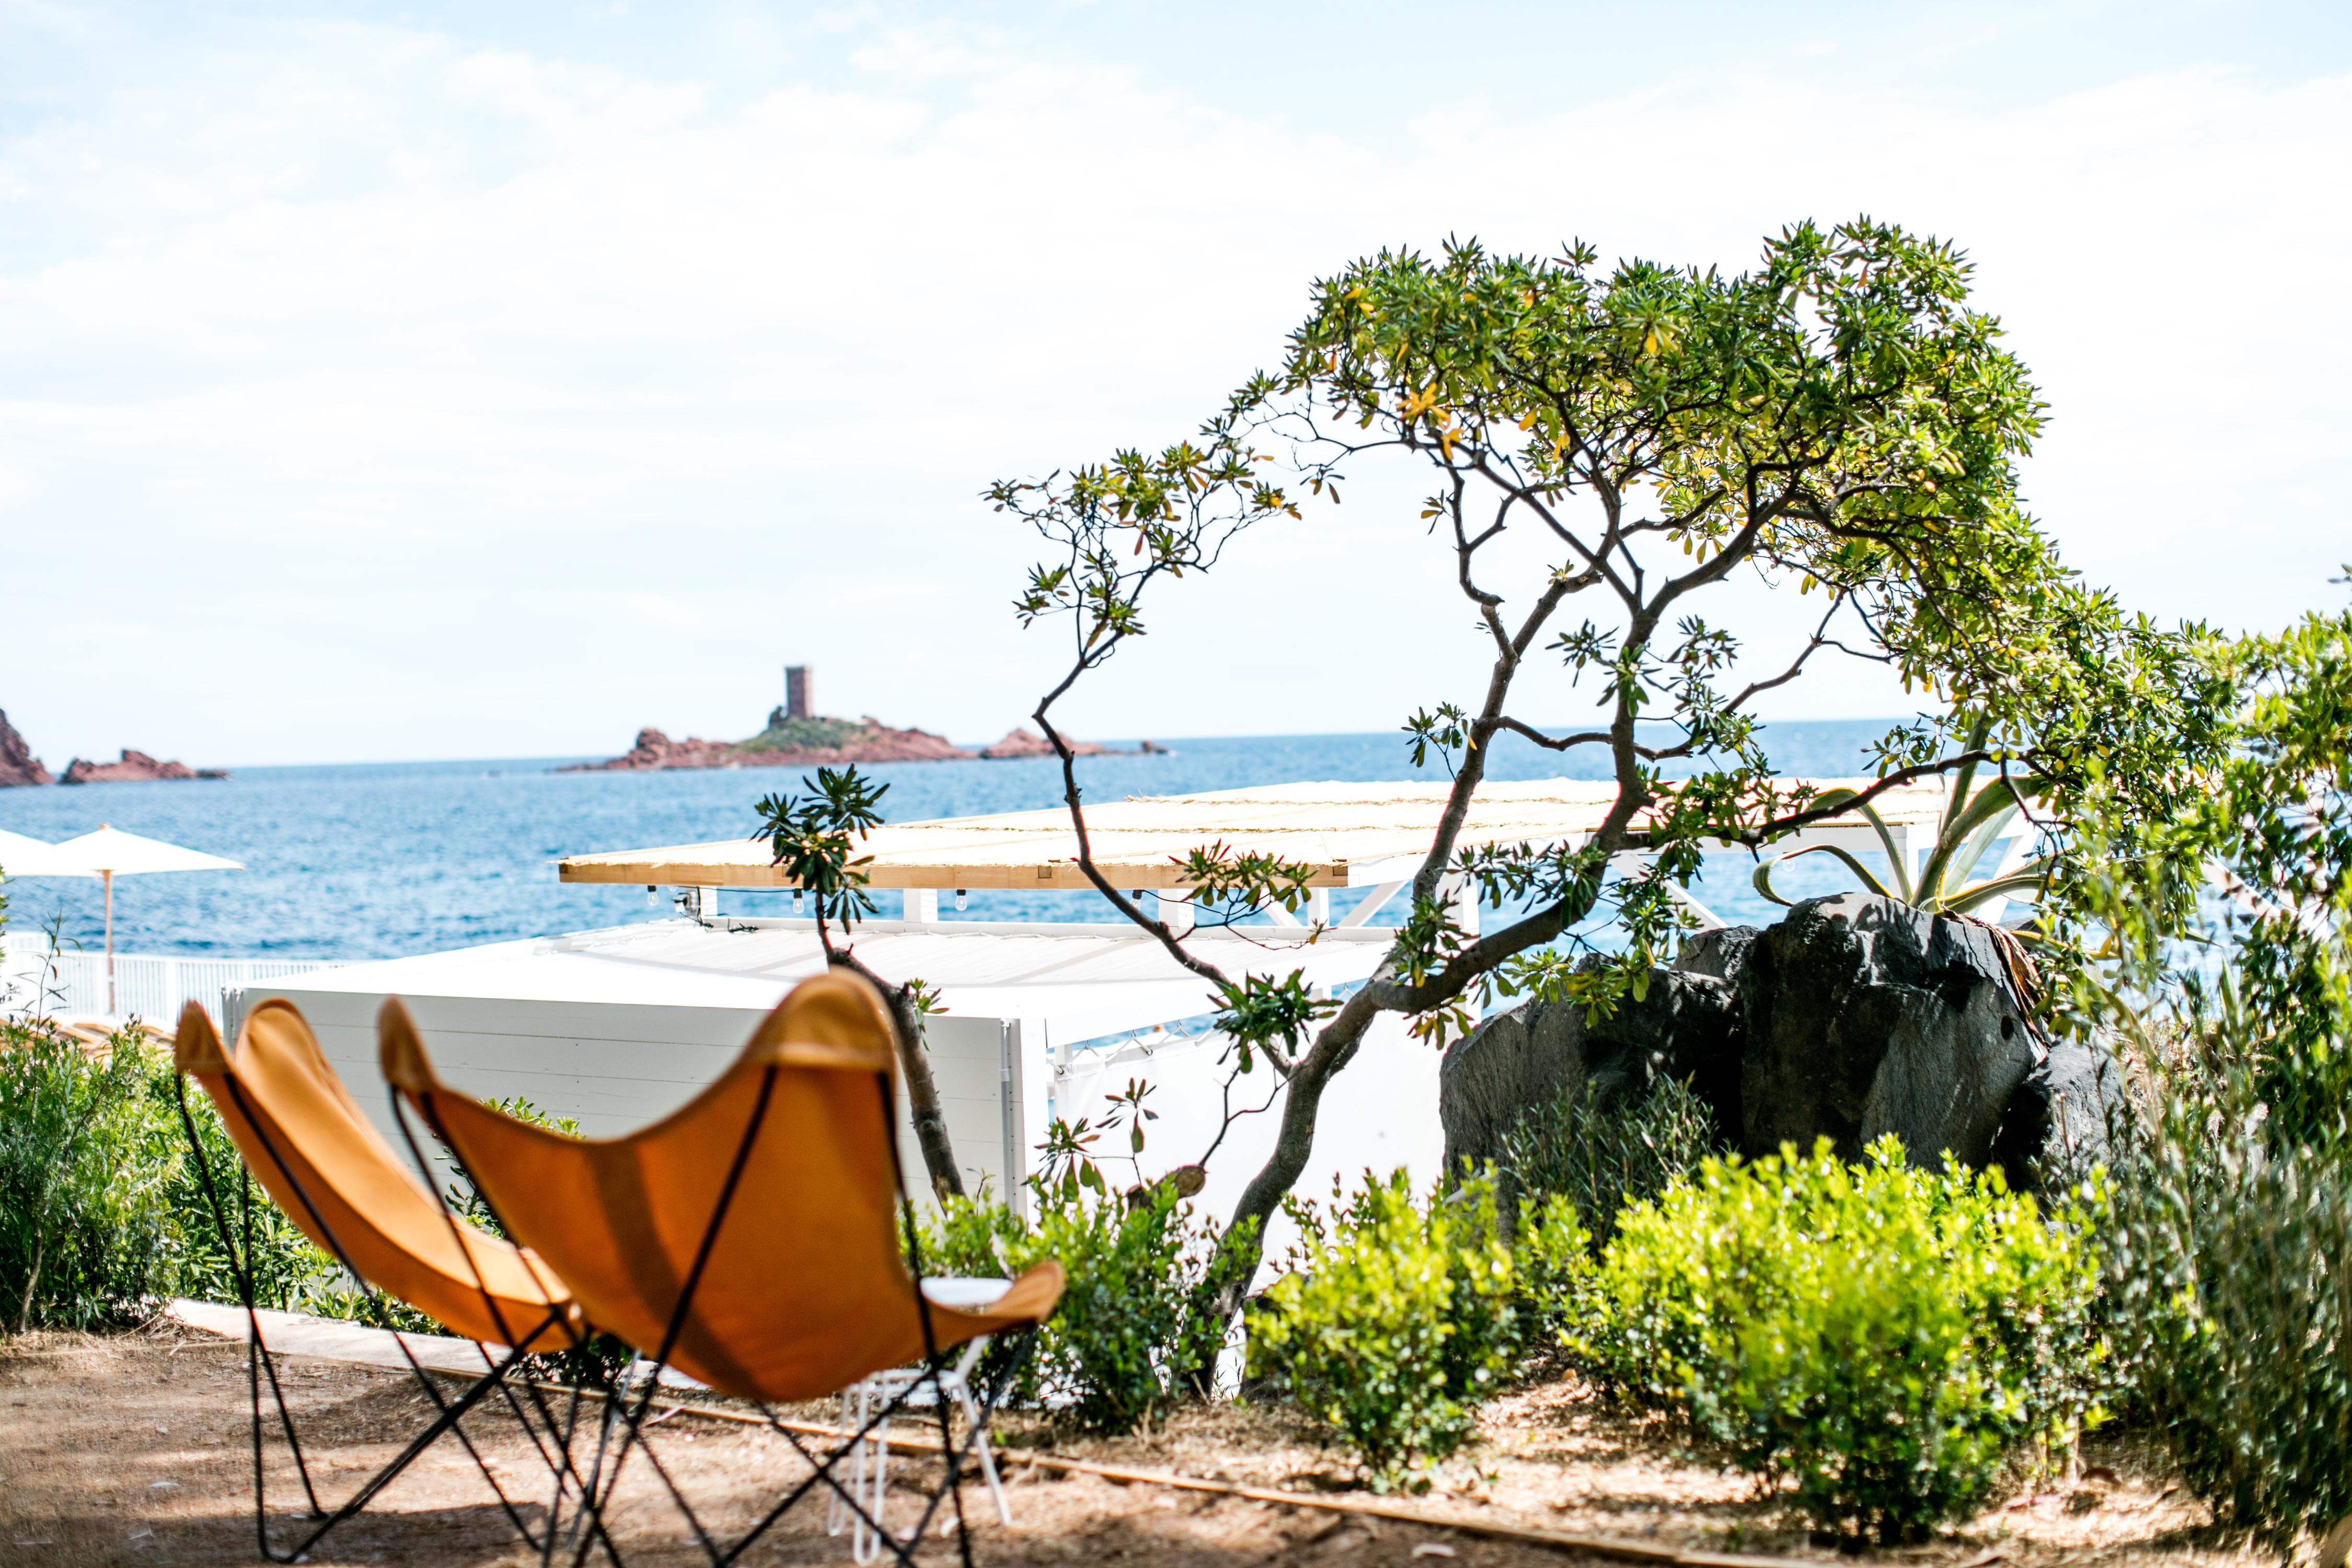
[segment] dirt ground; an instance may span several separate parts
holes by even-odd
[[[115,1338],[50,1334],[0,1342],[0,1564],[38,1566],[256,1563],[243,1346],[167,1325]],[[1425,1515],[1626,1537],[1680,1547],[1831,1559],[1837,1554],[1786,1526],[1745,1479],[1679,1458],[1671,1432],[1614,1415],[1573,1382],[1546,1385],[1498,1403],[1485,1422],[1485,1441],[1408,1505]],[[1078,1563],[1205,1568],[1263,1563],[1399,1563],[1432,1557],[1478,1568],[1559,1563],[1580,1553],[1455,1531],[1054,1472],[1023,1457],[1050,1435],[1015,1416],[1002,1428],[1016,1525],[998,1526],[980,1487],[968,1488],[976,1562],[987,1567]],[[2021,1490],[1929,1546],[1881,1554],[1880,1561],[1940,1568],[2167,1562],[2254,1568],[2258,1558],[2214,1548],[2201,1534],[2205,1513],[2127,1446],[2093,1444],[2074,1484]],[[313,1564],[534,1563],[465,1452],[446,1439],[309,1554]],[[1111,1442],[1055,1440],[1052,1451],[1068,1457],[1327,1497],[1356,1497],[1336,1456],[1279,1414],[1236,1407],[1187,1412],[1155,1434]],[[282,1373],[323,1500],[332,1508],[425,1421],[426,1400],[405,1374],[289,1356]],[[806,1469],[776,1435],[684,1413],[662,1421],[653,1438],[678,1486],[716,1525],[741,1529]],[[624,1479],[610,1530],[630,1563],[689,1563],[706,1560],[650,1468],[639,1463]],[[534,1521],[548,1473],[511,1419],[477,1412],[466,1427]],[[743,1556],[747,1563],[848,1563],[848,1539],[824,1534],[822,1507],[804,1503]],[[293,1468],[273,1442],[268,1485],[279,1510],[297,1501]],[[892,1467],[897,1517],[910,1518],[911,1484],[937,1467],[901,1461]],[[953,1562],[951,1539],[926,1543],[926,1561]]]

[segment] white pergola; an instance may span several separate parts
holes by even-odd
[[[1366,926],[1418,869],[1434,837],[1449,786],[1435,783],[1313,783],[1108,801],[1087,808],[1093,862],[1114,889],[1151,892],[1189,908],[1181,862],[1190,851],[1216,842],[1309,868],[1307,921],[1276,910],[1276,924],[1329,923],[1329,893],[1334,889],[1370,889],[1339,926]],[[1091,888],[1078,863],[1078,844],[1066,810],[1057,808],[885,825],[859,843],[869,887],[904,891],[903,920],[915,927],[935,922],[940,890],[1052,891]],[[1613,782],[1555,780],[1482,784],[1456,840],[1462,849],[1517,844],[1574,847],[1599,829],[1617,795]],[[793,886],[761,840],[728,840],[570,857],[558,862],[561,881],[695,888],[787,889]],[[1889,789],[1872,804],[1912,864],[1933,832],[1946,796],[1931,781]],[[1879,833],[1857,812],[1808,826],[1774,844],[1778,851],[1832,845],[1854,852],[1883,852]],[[1863,789],[1870,779],[1784,780],[1787,787]],[[1475,920],[1475,900],[1465,899],[1465,923]],[[1706,923],[1721,923],[1694,904]]]

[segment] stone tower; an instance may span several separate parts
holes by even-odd
[[[811,667],[804,665],[785,666],[786,701],[785,717],[794,720],[814,718]]]

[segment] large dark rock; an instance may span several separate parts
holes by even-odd
[[[1740,967],[1738,987],[1744,1045],[1741,1080],[1742,1144],[1749,1153],[1768,1152],[1786,1142],[1806,1151],[1824,1133],[1848,1159],[1886,1132],[1897,1134],[1913,1162],[1933,1165],[1947,1152],[1973,1166],[1986,1163],[2013,1093],[2037,1066],[2038,1049],[2016,1006],[1994,934],[1981,923],[1927,913],[1883,898],[1850,894],[1802,902],[1755,940]]]
[[[1496,1014],[1448,1049],[1441,1068],[1441,1115],[1448,1171],[1496,1158],[1509,1128],[1528,1110],[1579,1089],[1602,1108],[1637,1099],[1660,1077],[1689,1081],[1714,1115],[1718,1137],[1727,1143],[1739,1136],[1741,1079],[1736,980],[1741,960],[1757,934],[1752,928],[1731,928],[1694,936],[1674,966],[1654,971],[1645,996],[1623,998],[1609,1016],[1589,1025],[1581,1004],[1533,1002]]]
[[[2013,1190],[2040,1194],[2061,1192],[2111,1159],[2111,1132],[2130,1111],[2124,1069],[2104,1047],[2069,1039],[2052,1046],[2045,1061],[2027,1075],[2011,1098],[1990,1153]]]
[[[1553,1100],[1585,1083],[1582,1007],[1563,1003],[1533,1002],[1493,1015],[1447,1048],[1441,1065],[1439,1110],[1445,1143],[1445,1169],[1450,1172],[1496,1160],[1509,1129],[1529,1109]]]
[[[1736,984],[1749,952],[1761,933],[1756,926],[1726,926],[1693,933],[1686,938],[1673,966],[1674,970]]]

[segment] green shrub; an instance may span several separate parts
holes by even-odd
[[[1475,1177],[1423,1205],[1415,1203],[1406,1172],[1370,1180],[1344,1203],[1335,1182],[1333,1216],[1294,1199],[1286,1207],[1301,1233],[1287,1270],[1269,1287],[1248,1325],[1252,1373],[1276,1381],[1305,1410],[1347,1441],[1381,1490],[1396,1484],[1414,1467],[1452,1454],[1471,1432],[1477,1406],[1497,1390],[1523,1342],[1522,1274],[1512,1249],[1499,1238],[1492,1180]],[[1584,1264],[1585,1239],[1564,1202],[1548,1205],[1529,1230],[1528,1252],[1543,1289],[1563,1288]]]
[[[1998,1175],[1913,1170],[1892,1138],[1875,1143],[1861,1166],[1836,1160],[1825,1138],[1811,1156],[1708,1159],[1695,1179],[1624,1212],[1601,1267],[1600,1310],[1577,1337],[1599,1372],[1633,1395],[1685,1408],[1696,1429],[1772,1484],[1792,1480],[1795,1507],[1818,1529],[1893,1543],[1973,1509],[1989,1492],[2004,1453],[2022,1440],[2065,1441],[2090,1415],[2091,1371],[2103,1352],[2090,1326],[2098,1266],[2078,1209],[2045,1222],[2030,1199],[2007,1194]]]
[[[1221,1320],[1213,1308],[1227,1258],[1213,1225],[1199,1221],[1165,1184],[1139,1202],[1040,1183],[1031,1187],[1034,1221],[986,1198],[953,1199],[922,1229],[923,1265],[930,1274],[1010,1278],[1047,1257],[1060,1260],[1068,1281],[1055,1315],[1046,1324],[1015,1388],[1016,1398],[1042,1404],[1088,1432],[1113,1434],[1135,1431],[1204,1383],[1221,1345]]]
[[[2303,1532],[2320,1534],[2352,1514],[2352,1161],[2341,1147],[2272,1147],[2257,1124],[2229,1125],[2196,1100],[2179,1103],[2126,1167],[2109,1245],[2109,1289],[2138,1407],[2222,1527],[2290,1556]]]
[[[39,1024],[0,1024],[0,1307],[5,1324],[92,1327],[138,1319],[168,1295],[236,1303],[238,1287],[179,1116],[172,1060],[139,1030],[126,1029],[95,1050]],[[253,1268],[257,1305],[315,1311],[341,1278],[339,1270],[244,1173],[238,1154],[206,1096],[192,1091],[186,1103],[226,1217]]]
[[[1514,1269],[1514,1301],[1520,1348],[1528,1354],[1556,1355],[1568,1328],[1591,1321],[1598,1308],[1598,1277],[1592,1240],[1572,1200],[1566,1194],[1551,1193],[1537,1202],[1522,1204],[1511,1246]]]
[[[1691,1173],[1716,1147],[1710,1111],[1686,1082],[1661,1079],[1636,1100],[1597,1105],[1582,1086],[1526,1113],[1506,1136],[1497,1163],[1507,1203],[1515,1207],[1524,1201],[1559,1193],[1568,1198],[1595,1245],[1606,1243],[1624,1205],[1663,1194],[1673,1179]]]
[[[384,1297],[372,1303],[334,1258],[313,1244],[247,1173],[238,1151],[206,1094],[190,1085],[183,1123],[173,1061],[133,1027],[95,1049],[43,1025],[0,1021],[0,1329],[54,1326],[87,1329],[139,1320],[169,1295],[235,1304],[241,1300],[236,1270],[215,1219],[215,1201],[250,1268],[256,1306],[357,1321],[417,1333],[447,1331],[427,1315]],[[462,1216],[496,1232],[487,1209],[460,1170],[447,1197]],[[627,1353],[616,1342],[603,1340],[589,1348],[594,1366],[608,1370]],[[529,1121],[578,1131],[517,1099],[500,1106]],[[204,1157],[202,1166],[188,1152],[191,1123]]]
[[[144,1091],[156,1106],[159,1145],[146,1155],[163,1172],[163,1189],[169,1212],[169,1263],[163,1289],[166,1294],[232,1304],[240,1300],[235,1268],[222,1241],[205,1187],[204,1172],[253,1274],[256,1305],[278,1310],[324,1311],[317,1298],[344,1281],[334,1260],[311,1242],[245,1172],[240,1154],[207,1095],[193,1082],[186,1087],[187,1124],[180,1120],[175,1071],[160,1051],[148,1065]],[[187,1125],[192,1124],[204,1154],[202,1170],[187,1151]]]
[[[159,1109],[147,1090],[151,1054],[137,1033],[121,1033],[95,1049],[39,1024],[0,1023],[0,1326],[21,1331],[38,1325],[88,1329],[140,1318],[165,1281],[173,1229],[165,1186],[171,1173]]]

